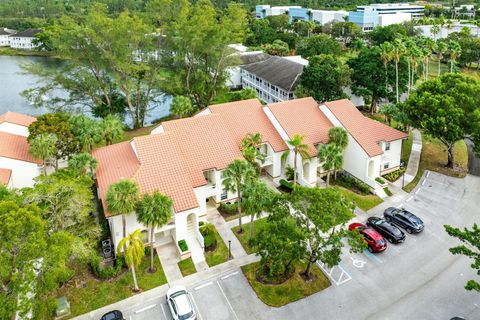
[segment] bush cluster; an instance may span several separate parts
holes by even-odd
[[[365,195],[370,194],[371,192],[371,188],[367,184],[348,174],[344,172],[340,172],[342,173],[339,173],[336,180],[335,179],[335,184],[351,190],[358,193]]]
[[[214,230],[214,226],[212,224],[208,223],[201,226],[200,231],[202,235],[204,238],[204,244],[205,248],[210,248],[216,245],[216,239]]]
[[[94,255],[91,260],[90,264],[93,272],[98,278],[103,279],[109,279],[119,275],[123,268],[125,264],[124,257],[120,255],[116,257],[115,266],[109,266],[105,267],[101,266],[102,258],[98,255]]]
[[[284,179],[282,179],[278,182],[280,183],[280,188],[282,191],[289,192],[293,191],[294,184],[293,183],[293,182],[288,181]]]
[[[236,214],[238,209],[237,207],[237,203],[236,202],[232,203],[223,203],[223,202],[219,204],[218,210],[223,212],[227,214]]]
[[[379,177],[375,178],[375,180],[376,181],[381,184],[383,184],[381,185],[385,184],[385,181]]]
[[[397,170],[384,175],[383,174],[383,178],[384,178],[391,182],[394,182],[404,174],[406,170],[406,168],[401,168]]]
[[[183,239],[178,241],[178,245],[181,251],[184,252],[188,251],[188,246],[185,240],[184,241]]]

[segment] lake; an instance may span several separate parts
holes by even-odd
[[[41,79],[29,74],[23,74],[21,65],[32,62],[39,62],[46,65],[45,67],[53,68],[60,63],[58,60],[46,57],[20,56],[0,56],[0,95],[1,99],[0,106],[0,115],[7,111],[12,111],[32,115],[38,115],[49,112],[43,108],[36,108],[30,104],[30,102],[20,95],[21,91],[37,86],[36,82]],[[168,115],[171,102],[171,97],[165,95],[160,103],[150,106],[151,110],[146,120],[146,124],[150,124],[154,120]],[[131,124],[130,118],[126,116],[126,123]],[[59,92],[60,95],[66,92]]]

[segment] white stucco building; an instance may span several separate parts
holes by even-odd
[[[236,159],[242,159],[242,141],[247,134],[261,133],[263,144],[258,148],[265,156],[265,160],[259,163],[262,173],[276,183],[284,177],[288,167],[294,167],[294,153],[288,142],[297,134],[304,136],[304,142],[309,146],[309,157],[304,159],[297,155],[298,182],[303,186],[316,186],[324,173],[316,155],[319,145],[328,143],[328,130],[336,125],[346,129],[349,135],[349,144],[344,154],[346,171],[376,189],[375,178],[399,167],[401,154],[401,142],[407,135],[362,115],[349,100],[332,101],[320,106],[312,97],[269,104],[263,107],[258,98],[210,106],[193,117],[164,122],[149,135],[95,150],[92,155],[99,161],[96,174],[99,197],[106,209],[105,196],[110,185],[124,179],[131,179],[137,182],[142,193],[160,192],[169,196],[173,202],[174,215],[169,223],[155,232],[155,245],[186,240],[191,251],[193,262],[198,263],[204,260],[203,249],[203,238],[200,233],[198,222],[206,220],[207,207],[223,202],[236,201],[237,195],[226,191],[223,182],[222,171]],[[109,222],[113,241],[116,246],[123,236],[122,216],[113,216],[105,209],[105,214]],[[147,228],[137,221],[135,213],[129,213],[126,218],[127,234],[139,228],[148,233]],[[282,159],[282,155],[290,149],[289,157]]]
[[[14,34],[10,36],[10,47],[12,48],[26,50],[33,50],[37,48],[39,46],[32,43],[35,38],[36,34],[37,34],[43,31],[40,29],[28,29]]]
[[[28,126],[37,119],[24,115],[12,112],[8,112],[0,116],[0,184],[6,185],[9,188],[19,188],[30,187],[34,185],[34,178],[41,174],[42,162],[32,157],[29,153],[30,146],[27,141],[28,131]]]
[[[10,46],[10,36],[16,32],[16,31],[11,29],[5,28],[0,28],[0,47],[9,46]]]

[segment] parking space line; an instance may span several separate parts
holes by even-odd
[[[341,263],[337,266],[332,267],[330,270],[327,270],[324,263],[317,262],[317,265],[326,273],[330,280],[338,286],[347,282],[352,279],[352,277],[346,270]],[[340,269],[340,275],[337,280],[333,277],[333,273],[335,269],[336,268]],[[345,274],[347,276],[344,278]]]
[[[230,303],[230,302],[224,292],[223,289],[218,281],[216,281],[217,284],[226,301],[236,320],[239,320],[236,313],[235,312],[231,304]]]
[[[427,180],[428,179],[424,179],[421,185],[424,186]]]
[[[426,177],[428,178],[430,175],[430,171],[427,171],[427,173]]]
[[[194,304],[195,308],[197,311],[199,318],[199,320],[203,320],[203,318],[198,307],[194,298],[193,295],[190,295]]]
[[[143,308],[135,311],[134,313],[137,314],[142,313],[148,310],[152,309],[156,307],[156,304],[152,304],[154,305],[150,305]]]
[[[221,277],[220,279],[223,280],[228,279],[230,277],[238,274],[238,271],[236,271],[234,272],[229,274]]]
[[[406,201],[407,202],[409,202],[413,197],[414,196],[410,196]]]
[[[416,194],[418,194],[421,189],[422,188],[418,188],[415,193]]]
[[[196,291],[203,288],[213,284],[213,282],[211,281],[209,282],[208,282],[194,288],[195,292]]]
[[[162,304],[160,304],[161,309],[165,319],[167,319],[166,313]]]
[[[367,250],[364,250],[365,255],[370,258],[374,260],[379,263],[383,263],[383,261],[375,255]]]

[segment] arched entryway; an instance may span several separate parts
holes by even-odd
[[[197,218],[195,213],[191,212],[187,217],[187,234],[195,234],[196,226],[198,222],[197,223]]]
[[[368,177],[372,179],[373,179],[374,173],[374,161],[372,160],[370,160],[368,164]]]
[[[303,176],[304,180],[309,181],[310,167],[310,163],[311,162],[307,161],[303,164]]]

